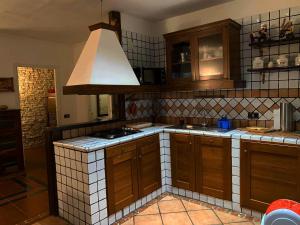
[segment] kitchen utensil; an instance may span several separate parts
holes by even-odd
[[[139,122],[137,123],[127,124],[126,127],[134,129],[141,129],[145,128],[150,127],[153,125],[151,122]]]
[[[275,130],[271,128],[259,127],[246,127],[246,129],[245,127],[246,131],[250,132],[261,133],[267,133],[272,132]]]
[[[280,120],[281,130],[284,131],[293,131],[293,107],[291,103],[280,103]]]
[[[274,109],[273,112],[274,127],[275,130],[280,130],[281,126],[280,128],[280,109]]]

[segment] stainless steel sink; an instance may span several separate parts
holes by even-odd
[[[182,125],[177,125],[169,127],[168,128],[174,129],[178,129],[193,130],[206,131],[210,132],[214,132],[225,133],[230,131],[232,131],[228,129],[224,129],[212,127],[205,127],[196,125],[192,125],[184,124]]]

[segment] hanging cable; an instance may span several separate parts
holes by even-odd
[[[101,15],[100,13],[101,17],[101,22],[103,22],[103,0],[100,0],[100,7],[101,13],[100,11]]]

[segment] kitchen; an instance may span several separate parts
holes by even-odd
[[[49,216],[40,216],[31,223],[46,224],[53,219],[55,223],[90,224],[268,224],[277,219],[277,224],[300,224],[296,201],[300,202],[300,151],[300,128],[299,73],[300,7],[298,1],[255,1],[250,5],[245,1],[200,1],[189,1],[174,10],[170,10],[175,2],[157,3],[144,2],[139,13],[131,1],[127,5],[118,1],[109,2],[104,0],[93,3],[84,13],[90,14],[98,6],[96,14],[73,27],[83,26],[71,37],[66,34],[64,42],[73,40],[71,47],[65,43],[50,43],[55,39],[55,35],[47,37],[47,48],[41,42],[42,34],[35,39],[15,37],[15,41],[33,46],[38,42],[37,52],[41,57],[35,62],[34,53],[29,50],[29,60],[19,57],[11,60],[13,65],[49,65],[56,70],[55,88],[54,93],[57,97],[57,126],[46,129],[46,162],[48,181]],[[19,108],[15,93],[2,92],[0,104],[10,109]],[[166,8],[160,13],[155,11],[160,4]],[[42,49],[49,53],[49,59],[42,57]],[[84,5],[77,4],[73,9],[84,10]],[[280,199],[290,199],[290,202],[273,202]],[[6,34],[8,39],[21,33]],[[20,54],[19,49],[13,49],[14,54]],[[276,204],[281,204],[282,208],[276,208]]]

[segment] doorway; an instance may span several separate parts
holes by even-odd
[[[57,122],[55,84],[55,70],[50,68],[22,67],[17,67],[20,106],[22,133],[23,147],[25,166],[25,171],[9,174],[0,178],[0,221],[6,224],[22,224],[27,221],[33,222],[49,214],[46,157],[46,151],[45,146],[46,138],[45,133],[48,126],[56,126]]]
[[[19,87],[19,93],[22,129],[23,146],[24,152],[26,174],[43,183],[47,184],[45,144],[46,138],[45,136],[46,128],[52,126],[56,126],[57,122],[55,84],[55,70],[50,68],[24,67],[17,67]]]

